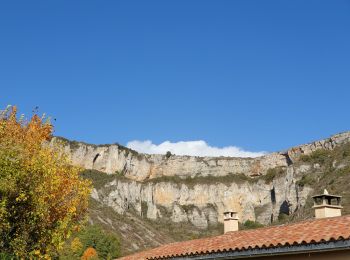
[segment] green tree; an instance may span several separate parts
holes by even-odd
[[[78,236],[82,244],[84,249],[91,247],[96,249],[98,256],[102,259],[113,259],[120,256],[120,242],[116,236],[103,230],[103,229],[96,225],[91,225],[86,227],[82,230]]]
[[[60,147],[47,145],[52,136],[53,127],[48,120],[35,114],[30,120],[26,121],[22,116],[18,119],[16,107],[9,107],[0,113],[0,252],[23,258],[49,258],[61,248],[65,241],[70,235],[85,219],[90,191],[90,182],[79,177],[80,168],[71,166],[69,159]]]
[[[165,156],[166,156],[167,159],[171,157],[172,155],[173,154],[169,151],[167,151]]]

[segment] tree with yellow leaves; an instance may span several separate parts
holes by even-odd
[[[58,145],[48,145],[52,135],[53,127],[48,119],[35,114],[27,122],[22,115],[18,119],[16,107],[10,107],[0,112],[0,251],[12,255],[23,258],[49,258],[57,252],[74,229],[80,226],[86,215],[91,182],[82,179],[79,175],[80,169],[71,165],[69,159]]]
[[[74,253],[72,254],[79,255],[81,250],[82,250],[83,246],[83,245],[78,237],[75,237],[71,242],[70,246],[70,250]]]

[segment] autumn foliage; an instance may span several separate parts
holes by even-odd
[[[98,256],[96,250],[92,247],[90,247],[86,249],[83,254],[81,258],[81,260],[87,260],[98,259]]]
[[[54,145],[48,145],[52,135],[53,127],[47,118],[34,115],[27,122],[22,115],[18,119],[16,107],[9,107],[0,113],[0,251],[23,258],[50,258],[63,244],[73,230],[77,229],[86,216],[87,206],[90,190],[90,182],[79,177],[79,169],[70,165],[70,161],[60,148]]]

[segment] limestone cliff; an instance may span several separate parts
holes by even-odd
[[[350,138],[350,131],[344,133],[335,135],[327,139],[295,147],[283,152],[272,153],[261,157],[253,158],[221,157],[203,157],[181,156],[172,155],[168,158],[164,155],[154,155],[142,154],[117,144],[105,145],[93,145],[80,142],[70,141],[60,138],[54,138],[52,142],[62,141],[65,146],[65,150],[70,156],[73,163],[87,169],[93,169],[111,174],[118,172],[130,179],[139,181],[166,176],[194,177],[215,176],[224,176],[232,174],[244,174],[248,176],[256,176],[266,174],[268,169],[279,167],[286,167],[292,164],[294,159],[303,154],[309,154],[318,149],[333,149],[338,145],[349,142]]]
[[[222,212],[229,208],[237,210],[242,222],[249,219],[266,224],[278,218],[281,213],[288,214],[292,213],[304,205],[307,197],[312,190],[311,187],[306,186],[302,188],[296,183],[307,174],[320,165],[300,162],[299,157],[309,155],[316,151],[321,149],[330,151],[340,146],[350,142],[350,132],[340,134],[335,135],[327,139],[292,148],[284,152],[271,153],[261,157],[255,158],[203,157],[153,155],[141,154],[117,144],[99,146],[76,142],[72,142],[64,139],[54,138],[52,142],[62,142],[65,150],[72,159],[73,164],[110,174],[113,178],[102,186],[93,190],[92,197],[101,203],[114,209],[117,213],[122,214],[131,210],[143,217],[153,220],[162,219],[168,219],[173,222],[188,222],[201,229],[205,229],[222,221]]]

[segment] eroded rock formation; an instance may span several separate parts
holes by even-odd
[[[281,213],[290,214],[303,205],[311,189],[307,187],[300,189],[296,182],[313,167],[317,166],[295,163],[301,155],[307,155],[319,149],[331,150],[340,145],[350,142],[350,132],[346,132],[327,139],[292,148],[284,152],[271,153],[261,157],[255,158],[204,157],[152,155],[141,154],[116,144],[99,146],[65,140],[55,137],[52,142],[62,142],[73,163],[82,167],[116,175],[113,181],[105,184],[102,188],[94,189],[92,197],[101,203],[110,207],[120,214],[132,209],[141,216],[155,220],[162,218],[166,218],[174,222],[189,222],[198,227],[205,229],[222,221],[222,212],[230,207],[238,211],[241,221],[249,220],[256,220],[265,224],[277,219]],[[274,175],[272,179],[268,179],[270,175]]]

